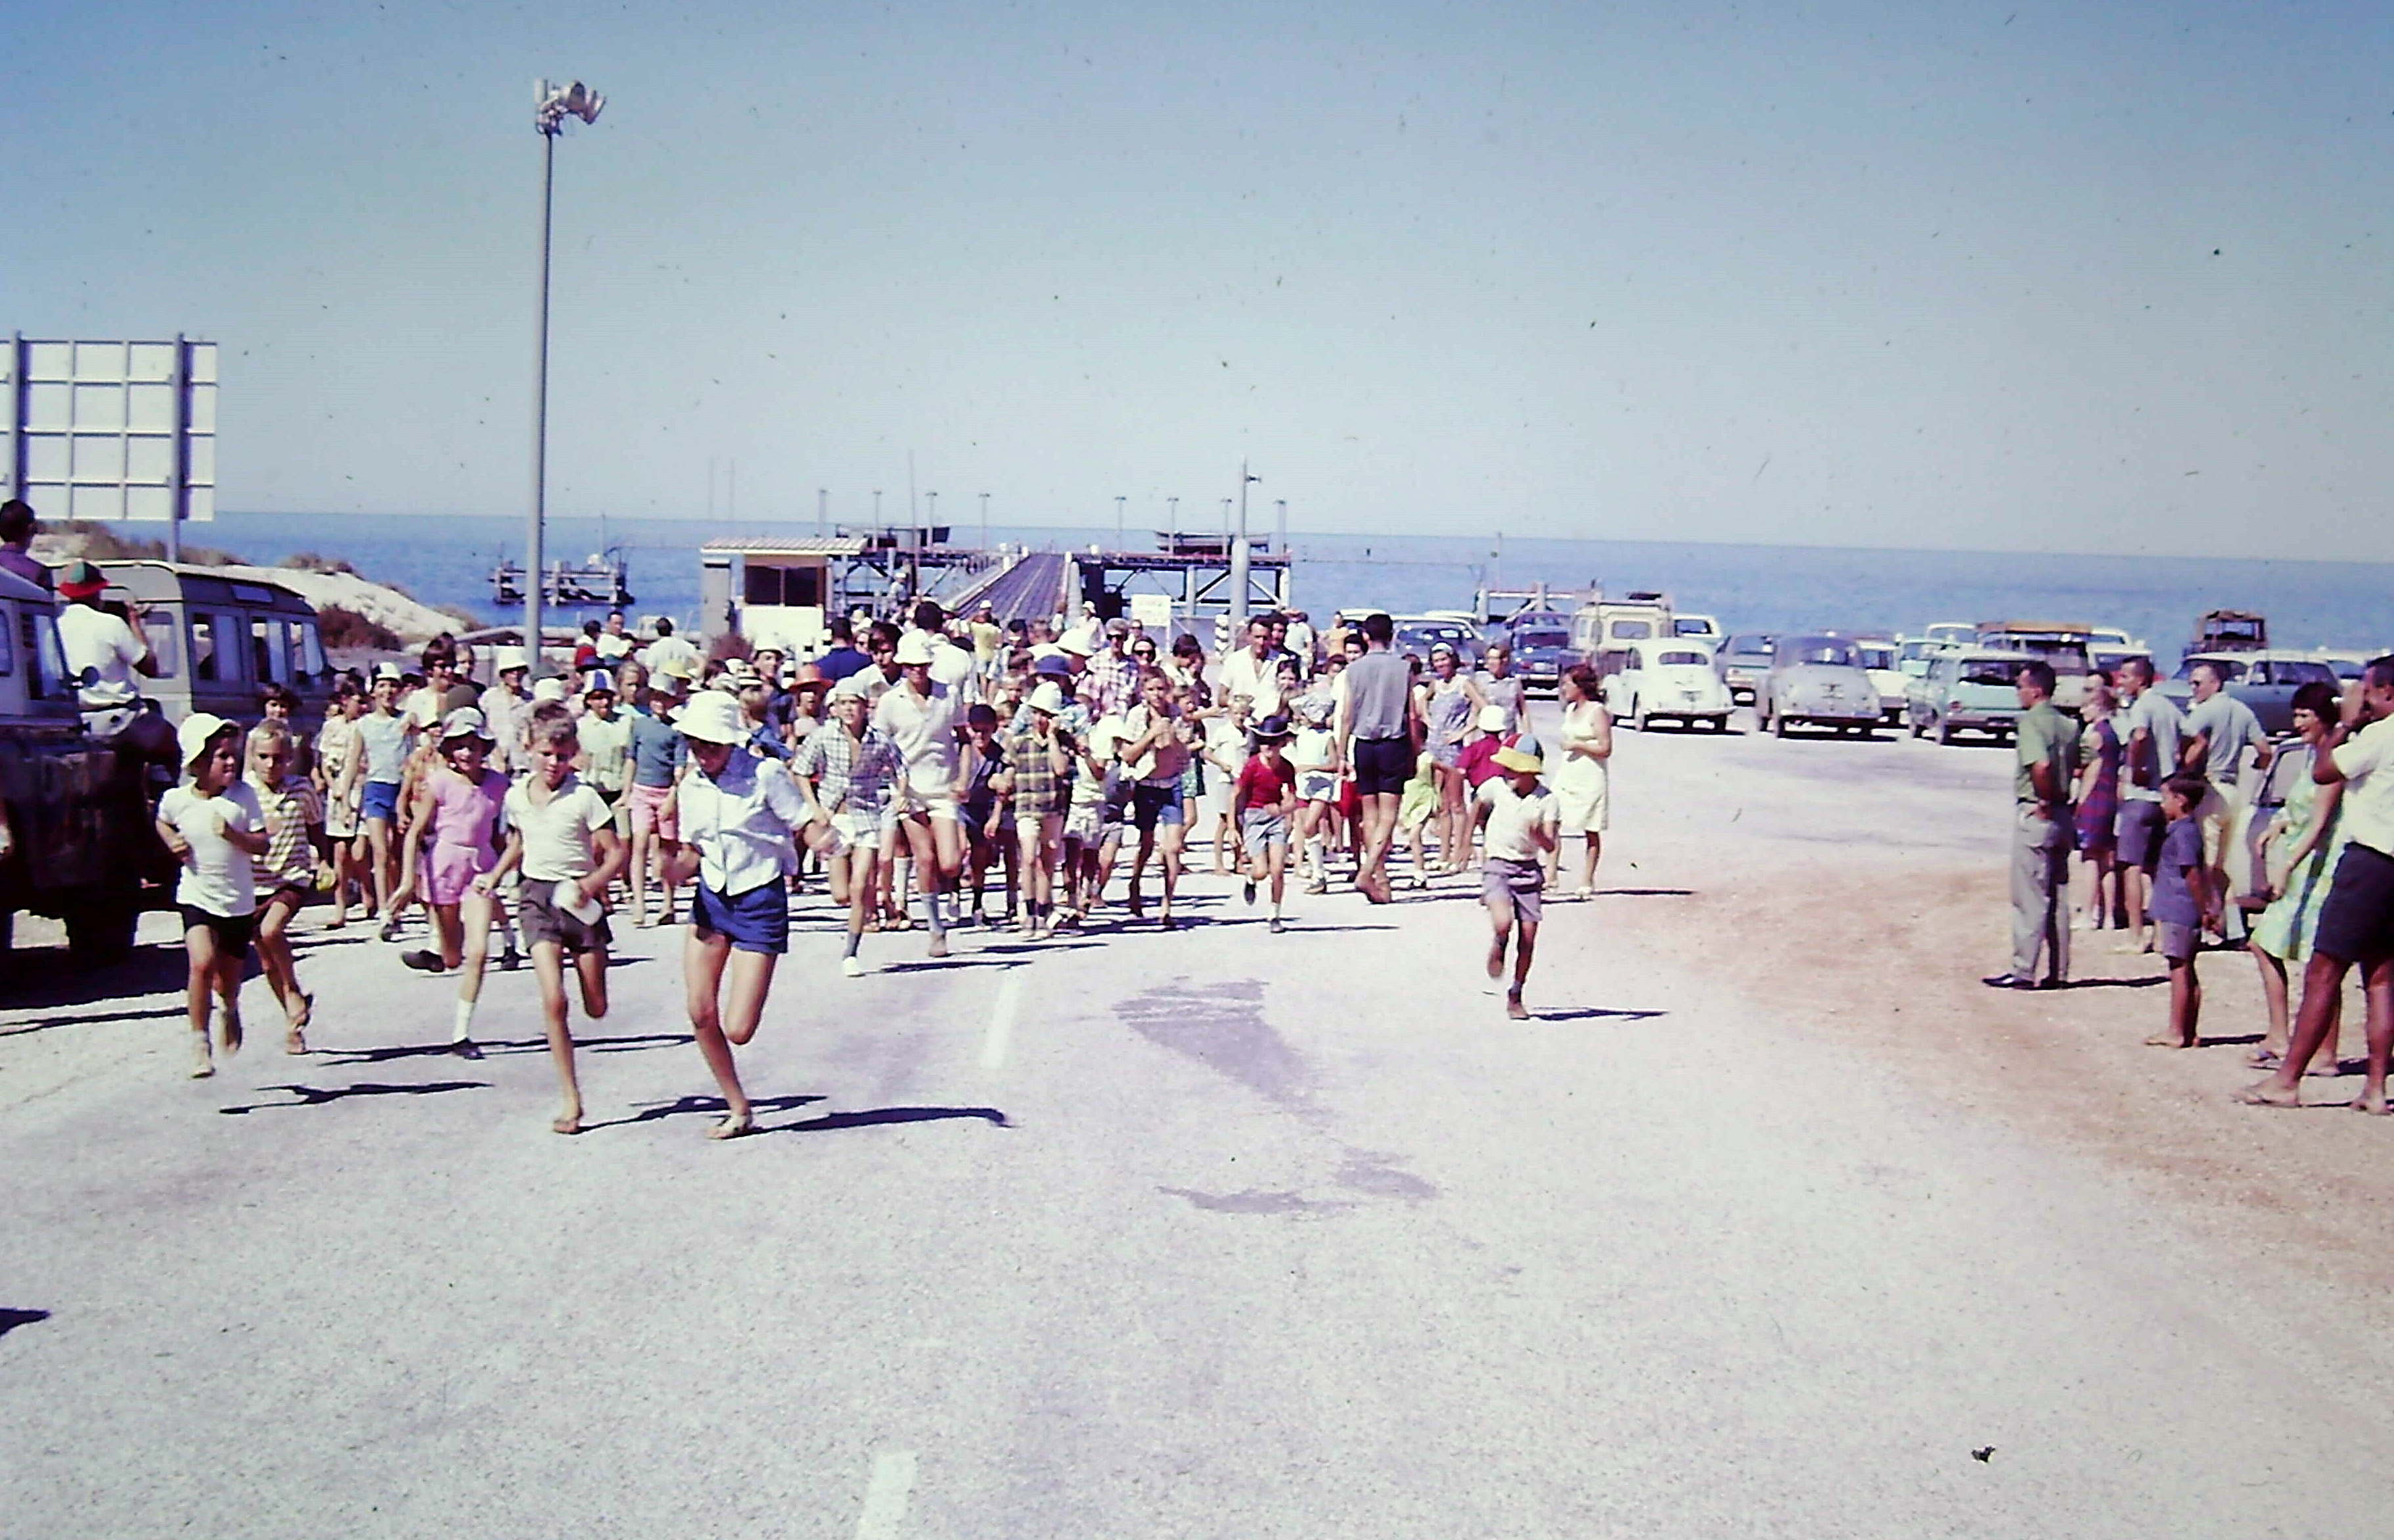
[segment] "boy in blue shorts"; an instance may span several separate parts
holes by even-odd
[[[2200,822],[2193,816],[2210,788],[2206,779],[2196,774],[2179,774],[2164,781],[2159,805],[2165,821],[2148,912],[2155,927],[2155,948],[2167,963],[2171,983],[2168,1028],[2145,1039],[2148,1046],[2190,1048],[2199,1046],[2198,1027],[2203,991],[2194,966],[2201,930],[2217,900],[2210,890]]]

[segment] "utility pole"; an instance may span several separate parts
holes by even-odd
[[[1230,555],[1230,568],[1231,638],[1234,644],[1244,633],[1248,613],[1249,559],[1247,531],[1247,485],[1260,481],[1260,478],[1249,473],[1247,463],[1243,458],[1241,467],[1241,481],[1238,498],[1238,522]]]
[[[980,547],[985,551],[989,548],[989,507],[990,494],[983,492],[979,494],[980,506]]]
[[[827,489],[818,488],[818,538],[826,536],[828,532],[827,520]]]
[[[1117,531],[1116,550],[1123,549],[1125,536],[1125,509],[1126,502],[1126,496],[1118,494],[1113,499],[1117,506]]]

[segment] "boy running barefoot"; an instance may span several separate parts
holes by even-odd
[[[304,1056],[309,1050],[304,1035],[312,1016],[313,997],[300,990],[288,930],[293,919],[317,888],[318,859],[312,837],[322,819],[313,783],[293,768],[295,741],[287,729],[270,717],[247,736],[247,783],[261,810],[259,829],[270,840],[266,853],[253,864],[255,888],[259,894],[254,943],[271,993],[286,1014],[286,1053]]]
[[[1282,913],[1291,823],[1299,806],[1296,789],[1296,772],[1282,752],[1292,733],[1286,717],[1277,715],[1264,718],[1256,727],[1256,749],[1242,768],[1234,789],[1231,817],[1240,833],[1246,863],[1243,897],[1248,905],[1255,902],[1258,882],[1269,877],[1271,900],[1270,933],[1284,931]]]
[[[1559,809],[1556,796],[1540,782],[1544,765],[1534,741],[1525,738],[1493,756],[1502,776],[1485,783],[1475,795],[1473,825],[1484,831],[1483,901],[1489,911],[1494,936],[1486,960],[1489,978],[1502,979],[1509,936],[1517,916],[1520,933],[1506,1005],[1507,1017],[1517,1020],[1530,1019],[1521,994],[1532,966],[1542,913],[1545,853],[1553,849],[1559,838]]]
[[[2160,804],[2165,825],[2147,913],[2154,923],[2156,948],[2166,961],[2171,983],[2168,1028],[2146,1039],[2147,1046],[2189,1048],[2198,1046],[2202,989],[2194,963],[2199,941],[2205,919],[2215,916],[2216,899],[2210,891],[2200,822],[2194,815],[2209,789],[2208,782],[2197,775],[2175,775],[2163,783]]]
[[[583,1107],[577,1079],[563,976],[566,959],[572,957],[585,1013],[594,1021],[604,1018],[608,1008],[606,975],[612,936],[603,909],[609,886],[626,864],[629,853],[614,827],[614,810],[596,788],[581,781],[571,768],[582,749],[576,725],[571,719],[547,719],[535,726],[532,740],[533,772],[509,789],[506,796],[506,849],[486,881],[493,888],[520,869],[520,916],[541,994],[547,1041],[560,1084],[561,1106],[551,1130],[565,1136],[581,1132]]]

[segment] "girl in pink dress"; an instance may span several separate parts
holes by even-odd
[[[404,953],[402,962],[426,972],[441,972],[462,967],[451,1050],[468,1060],[483,1057],[471,1037],[472,1020],[485,967],[495,901],[491,885],[480,880],[496,866],[504,829],[503,809],[509,781],[484,762],[493,743],[480,710],[461,706],[442,719],[439,763],[419,782],[410,825],[428,845],[417,869],[441,950]]]

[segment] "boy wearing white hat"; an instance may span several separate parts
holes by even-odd
[[[1487,960],[1487,974],[1493,981],[1504,978],[1506,948],[1515,922],[1519,921],[1519,938],[1506,996],[1507,1016],[1515,1020],[1530,1019],[1521,994],[1532,965],[1542,912],[1546,854],[1559,843],[1559,809],[1556,796],[1542,783],[1543,759],[1535,741],[1525,737],[1513,745],[1497,751],[1493,759],[1501,773],[1481,785],[1474,796],[1472,826],[1484,831],[1482,897],[1491,917],[1493,935]]]
[[[193,1044],[192,1078],[214,1074],[208,1031],[213,1000],[221,1000],[220,1040],[226,1054],[237,1053],[243,1043],[238,999],[243,971],[254,934],[256,900],[253,861],[270,849],[259,802],[241,775],[241,731],[236,724],[206,713],[193,713],[178,729],[178,757],[186,780],[164,795],[156,813],[157,833],[183,866],[175,899],[183,921],[189,964],[187,1000]]]
[[[708,1135],[723,1140],[753,1131],[753,1110],[739,1077],[733,1049],[751,1041],[758,1027],[779,959],[787,950],[789,915],[785,879],[796,862],[793,836],[804,836],[815,818],[804,795],[778,761],[760,759],[743,748],[750,731],[736,699],[720,691],[702,691],[684,708],[676,728],[689,741],[691,768],[677,792],[683,845],[667,862],[669,885],[698,877],[684,951],[685,985],[693,1035],[726,1102],[726,1116]]]
[[[998,795],[1011,799],[1022,876],[1024,910],[1019,928],[1025,936],[1044,936],[1051,933],[1055,871],[1060,852],[1060,833],[1072,757],[1066,738],[1057,731],[1057,720],[1067,705],[1059,686],[1050,680],[1038,686],[1025,701],[1028,729],[1003,737],[1006,761],[994,783]]]

